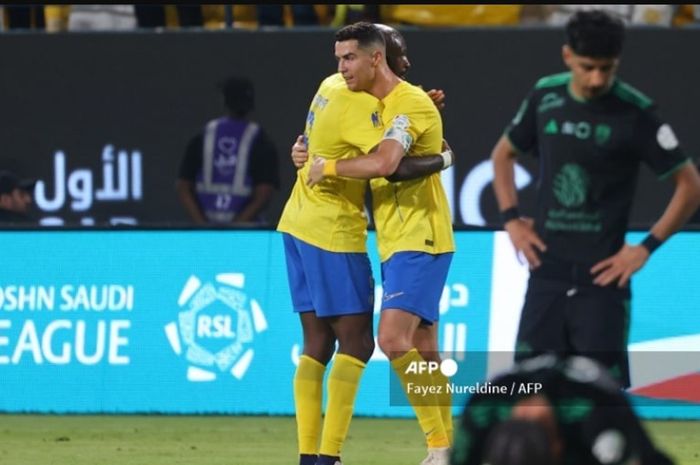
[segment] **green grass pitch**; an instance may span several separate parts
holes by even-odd
[[[277,465],[296,465],[295,421],[290,417],[180,416],[115,416],[0,415],[0,465]],[[424,458],[425,452],[421,433],[414,419],[395,419],[354,418],[342,458],[346,465],[417,465]],[[656,443],[676,459],[678,465],[700,465],[700,422],[656,421],[645,423]]]

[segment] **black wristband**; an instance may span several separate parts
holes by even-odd
[[[650,233],[646,237],[640,244],[648,250],[649,254],[652,254],[658,247],[662,245],[663,242],[655,237],[654,235]]]
[[[512,206],[514,207],[507,208],[507,209],[500,212],[501,220],[504,225],[508,222],[514,219],[519,219],[520,215],[517,206]]]

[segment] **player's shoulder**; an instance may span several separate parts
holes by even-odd
[[[432,104],[432,101],[423,88],[422,88],[407,81],[401,81],[398,86],[400,91],[406,96],[415,99],[415,100],[424,104]]]
[[[327,91],[325,92],[341,90],[345,86],[345,82],[340,73],[336,73],[323,79],[319,87],[319,91]]]
[[[320,107],[325,107],[329,102],[333,102],[334,108],[340,108],[344,111],[352,111],[356,110],[361,111],[366,108],[376,106],[377,99],[369,94],[364,92],[354,92],[349,89],[345,81],[339,72],[324,79],[320,86],[316,97],[315,104]]]
[[[655,102],[648,96],[628,83],[617,78],[611,89],[611,94],[618,99],[640,110],[652,110],[655,106]]]
[[[571,72],[563,72],[544,76],[538,79],[534,86],[535,90],[546,90],[553,89],[559,87],[563,87],[568,86],[571,80]]]
[[[410,109],[414,111],[439,113],[433,102],[424,90],[420,87],[412,84],[406,81],[401,81],[391,93],[390,101],[395,105],[399,106],[405,109]]]

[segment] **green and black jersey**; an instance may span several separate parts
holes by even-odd
[[[603,366],[587,358],[575,356],[566,358],[558,358],[553,355],[543,355],[520,363],[510,370],[490,380],[491,392],[474,394],[467,404],[460,422],[456,430],[452,454],[451,465],[482,465],[482,457],[489,434],[495,425],[511,417],[513,406],[519,401],[536,393],[545,397],[553,407],[559,435],[563,441],[562,465],[622,465],[632,463],[643,465],[672,465],[672,461],[664,454],[656,450],[640,423],[624,393]]]
[[[636,185],[640,161],[644,162],[661,178],[669,176],[687,161],[671,128],[654,113],[655,105],[648,97],[620,80],[615,81],[608,92],[598,98],[584,101],[573,96],[570,89],[571,73],[563,73],[540,79],[524,101],[505,133],[515,149],[522,153],[531,152],[537,157],[539,166],[537,210],[535,216],[536,229],[548,247],[548,256],[575,262],[595,262],[616,253],[623,245]]]

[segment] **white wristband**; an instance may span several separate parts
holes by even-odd
[[[443,158],[443,168],[441,169],[445,169],[449,167],[453,164],[454,160],[454,156],[451,150],[447,150],[443,152],[439,155]]]

